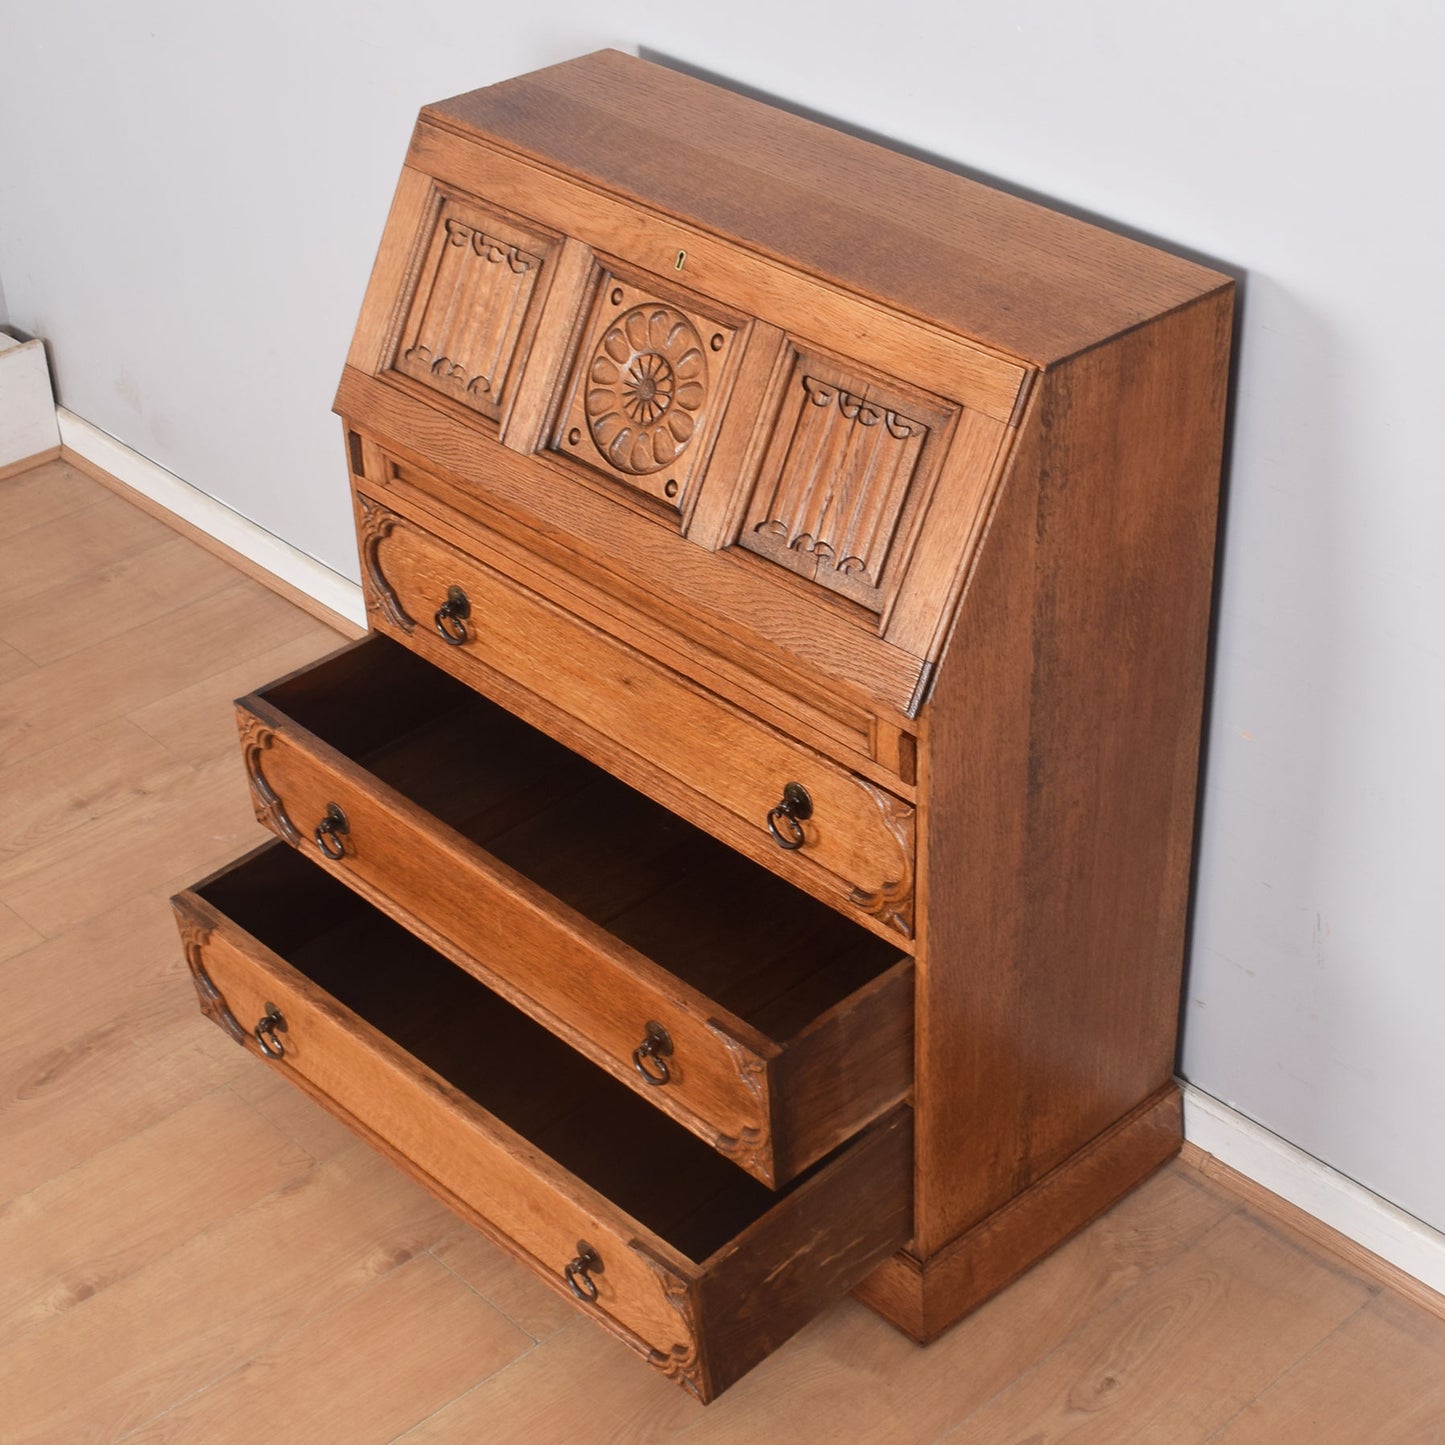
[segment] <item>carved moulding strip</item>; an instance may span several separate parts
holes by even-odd
[[[519,344],[547,249],[547,241],[499,218],[462,208],[448,196],[437,209],[422,263],[411,282],[393,365],[395,369],[497,421],[517,368]]]
[[[251,790],[254,811],[259,821],[295,847],[302,841],[301,834],[290,819],[281,800],[265,777],[262,766],[262,755],[275,741],[275,732],[246,710],[238,712],[238,724],[245,766]]]
[[[178,928],[183,943],[184,955],[196,989],[202,1013],[225,1030],[236,1042],[245,1045],[249,1037],[232,1012],[220,991],[210,978],[204,966],[203,951],[213,931],[210,925],[188,913],[181,913],[178,919]]]
[[[875,890],[852,889],[849,901],[911,940],[914,935],[914,868],[916,821],[915,808],[863,779],[855,778],[856,783],[874,802],[886,828],[900,847],[900,874],[897,880],[886,882]]]
[[[759,1116],[770,1121],[771,1109],[767,1084],[767,1062],[734,1038],[720,1022],[709,1018],[706,1026],[726,1049],[736,1069],[740,1081],[756,1106]],[[753,1126],[744,1126],[735,1136],[720,1133],[712,1134],[709,1141],[714,1149],[740,1166],[772,1183],[774,1171],[766,1159],[760,1155],[759,1148],[771,1131]]]
[[[678,1275],[643,1242],[633,1239],[629,1245],[658,1280],[665,1300],[679,1316],[684,1342],[675,1343],[666,1351],[652,1347],[647,1354],[648,1362],[670,1379],[682,1385],[702,1403],[707,1403],[710,1397],[706,1387],[703,1357],[698,1344],[699,1334],[693,1290],[689,1282]]]
[[[380,566],[379,547],[400,521],[395,515],[358,494],[358,535],[360,555],[367,585],[364,589],[367,611],[410,634],[417,625],[403,607]]]

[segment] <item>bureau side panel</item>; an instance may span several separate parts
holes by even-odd
[[[921,929],[917,985],[918,1253],[925,1259],[1055,1168],[1169,1081],[1173,1068],[1194,819],[1232,289],[1210,297],[1041,376],[920,733]],[[1077,1226],[1060,1219],[1060,1239]]]

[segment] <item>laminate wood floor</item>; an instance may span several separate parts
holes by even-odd
[[[1445,1322],[1254,1207],[1220,1181],[1178,1161],[937,1344],[920,1350],[856,1302],[842,1302],[706,1411],[569,1308],[199,1016],[166,897],[262,838],[250,810],[228,705],[231,698],[336,646],[338,635],[69,466],[55,461],[0,484],[0,1215],[0,1440],[17,1441],[406,1442],[937,1442],[1411,1442],[1445,1441]]]

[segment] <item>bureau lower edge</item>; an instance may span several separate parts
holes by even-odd
[[[174,899],[188,962],[206,1015],[397,1161],[578,1305],[706,1403],[907,1242],[911,1229],[912,1112],[902,1106],[777,1195],[761,1186],[305,859],[271,843]]]

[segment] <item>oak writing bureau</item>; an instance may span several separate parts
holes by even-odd
[[[256,812],[280,839],[175,900],[188,959],[206,1012],[648,1359],[707,1401],[849,1289],[920,1341],[937,1334],[1087,1222],[1171,1155],[1182,1137],[1174,1061],[1232,296],[1228,280],[1201,267],[657,66],[608,51],[428,107],[417,124],[339,390],[371,635],[237,704]]]

